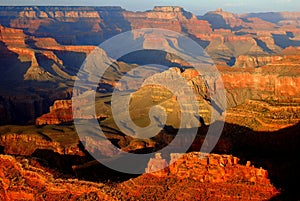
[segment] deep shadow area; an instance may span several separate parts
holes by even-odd
[[[38,30],[35,31],[34,35],[40,37],[51,37],[56,39],[60,44],[65,45],[98,45],[107,39],[120,33],[126,31],[131,30],[131,24],[124,18],[123,13],[124,10],[120,7],[116,6],[105,7],[98,7],[84,6],[80,7],[72,6],[38,6],[38,10],[48,13],[52,12],[58,9],[63,12],[69,11],[80,12],[84,13],[89,12],[97,13],[98,14],[90,18],[83,17],[79,18],[75,16],[71,17],[62,16],[58,17],[49,17],[49,19],[44,20],[48,23],[43,23],[39,26]]]
[[[235,65],[236,61],[236,57],[232,56],[230,58],[226,63],[227,65],[232,67],[233,66]]]
[[[54,51],[55,55],[60,59],[63,61],[63,65],[67,68],[65,70],[69,75],[74,76],[77,74],[81,66],[85,60],[87,56],[85,53],[76,52],[66,51]]]
[[[173,67],[181,67],[179,64],[173,63],[168,60],[168,56],[167,52],[159,50],[138,50],[140,51],[135,51],[125,55],[118,59],[118,61],[120,61],[124,62],[128,64],[137,64],[141,66],[143,65],[156,64],[164,66]]]
[[[84,156],[74,155],[61,154],[57,153],[52,150],[42,149],[37,149],[30,157],[35,157],[43,160],[46,163],[40,164],[48,168],[52,169],[60,173],[60,177],[64,177],[69,178],[71,177],[87,181],[107,183],[108,182],[117,183],[125,181],[131,178],[136,177],[140,175],[128,174],[124,173],[113,170],[103,165],[94,159],[88,152],[84,150],[81,144],[79,145],[85,154]]]
[[[210,23],[212,28],[215,29],[231,29],[231,28],[226,22],[222,16],[218,14],[208,13],[203,16],[197,18],[201,20],[206,20]]]
[[[254,40],[257,42],[258,46],[262,48],[265,52],[272,53],[274,52],[268,47],[266,43],[259,39],[255,38]]]
[[[280,13],[276,12],[266,12],[264,13],[251,13],[247,14],[247,18],[259,18],[265,21],[273,23],[277,23],[284,19]]]
[[[8,49],[8,48],[4,43],[0,41],[0,50],[1,54],[0,61],[0,73],[1,71],[0,78],[0,92],[1,94],[1,89],[7,89],[8,85],[10,90],[15,86],[11,84],[14,83],[19,83],[23,81],[24,79],[24,75],[30,66],[31,65],[31,61],[29,61],[29,58],[26,58],[26,61],[22,62],[19,57],[19,55],[15,53]]]
[[[272,34],[276,45],[277,45],[282,48],[286,48],[290,46],[296,47],[294,46],[300,46],[300,41],[298,40],[291,40],[290,34],[282,35],[284,34]]]

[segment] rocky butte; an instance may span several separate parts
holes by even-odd
[[[130,180],[123,183],[117,187],[129,193],[127,198],[132,197],[137,199],[172,200],[182,199],[183,200],[234,200],[251,200],[255,199],[260,200],[267,200],[278,194],[278,191],[271,185],[267,175],[267,171],[261,168],[256,168],[248,161],[246,165],[240,165],[238,158],[228,155],[218,155],[214,154],[201,156],[200,153],[193,152],[188,154],[171,154],[170,167],[156,172],[152,172]],[[163,159],[156,158],[150,160],[148,168],[152,166],[160,167],[164,163]]]

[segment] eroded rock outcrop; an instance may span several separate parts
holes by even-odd
[[[3,150],[4,154],[17,155],[30,156],[37,150],[51,150],[56,153],[64,155],[76,155],[83,156],[84,154],[80,148],[78,147],[78,143],[71,144],[67,145],[65,145],[47,136],[43,136],[36,134],[5,134],[0,136],[0,145],[5,149]]]
[[[299,100],[295,99],[291,99],[290,101],[286,100],[287,101],[280,102],[280,100],[269,100],[263,101],[251,100],[247,100],[242,104],[230,109],[226,113],[226,122],[234,124],[237,124],[241,126],[245,126],[253,130],[258,131],[276,131],[281,129],[290,127],[297,124],[300,120],[300,105]]]
[[[117,200],[117,194],[120,198],[121,193],[116,189],[107,186],[101,183],[96,183],[80,181],[72,179],[55,179],[52,174],[49,173],[44,170],[31,166],[26,158],[18,162],[13,156],[0,155],[0,179],[1,177],[0,186],[0,199],[10,201],[23,199],[21,200],[98,200],[102,199],[107,200]]]
[[[124,12],[124,18],[130,22],[132,29],[136,29],[147,28],[151,27],[154,28],[160,28],[172,30],[178,32],[190,33],[194,35],[206,33],[210,33],[212,30],[208,22],[203,20],[198,20],[196,16],[193,14],[184,10],[184,9],[180,7],[162,6],[157,6],[159,7],[154,7],[154,9],[150,11],[137,13],[131,12]]]
[[[45,114],[40,117],[36,119],[36,125],[59,124],[71,122],[73,121],[72,105],[72,101],[70,100],[58,100],[54,102],[53,106],[50,107],[50,112],[46,114]]]
[[[271,198],[279,193],[276,189],[270,182],[267,171],[261,168],[254,168],[249,161],[245,166],[238,163],[239,159],[229,155],[219,155],[213,154],[200,156],[198,152],[184,154],[171,154],[171,164],[169,167],[169,173],[158,173],[160,172],[146,174],[131,180],[124,182],[117,187],[128,193],[127,196],[139,199],[167,200],[171,199],[174,200],[178,199],[189,200],[220,200],[250,200],[254,199],[261,200],[266,200]],[[157,161],[159,166],[162,161],[153,160],[151,162]]]
[[[72,108],[72,100],[56,100],[52,106],[50,106],[50,110],[49,113],[47,113],[41,116],[36,119],[36,125],[53,125],[67,123],[71,123],[73,120],[74,116]],[[85,114],[83,110],[81,109],[75,109],[74,113],[75,113],[76,118],[85,119],[89,119],[96,118],[98,119],[107,117],[107,113],[102,112],[106,110],[106,107],[101,105],[102,106],[99,110],[99,115],[98,113],[95,117],[91,114]],[[86,104],[88,100],[83,100],[82,104]],[[76,106],[80,106],[80,104],[76,104]]]

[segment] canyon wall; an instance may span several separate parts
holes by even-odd
[[[196,16],[180,7],[156,7],[151,10],[143,12],[135,12],[127,11],[119,7],[28,7],[0,7],[0,49],[5,57],[1,57],[0,73],[1,91],[0,98],[1,124],[12,123],[33,123],[37,117],[48,112],[48,108],[58,99],[69,99],[72,94],[72,87],[76,74],[87,56],[99,43],[112,36],[129,30],[149,27],[173,30],[187,35],[203,46],[220,70],[227,93],[227,104],[231,107],[241,104],[247,99],[261,99],[282,97],[287,98],[298,96],[299,73],[297,69],[299,57],[298,53],[299,39],[300,32],[295,24],[296,19],[285,13],[280,21],[271,21],[264,15],[238,15],[221,10],[213,11],[201,16]],[[123,71],[128,70],[133,66],[119,62],[104,84],[106,89],[115,86],[115,79],[123,75]],[[71,121],[70,111],[60,109],[62,114],[44,116],[44,124],[50,123],[52,118],[54,124]],[[169,54],[160,60],[166,63],[182,66],[187,64]],[[201,80],[191,79],[192,85],[201,88]],[[161,44],[160,41],[152,41],[145,36],[144,42]],[[287,28],[286,20],[292,21],[291,27]],[[24,111],[20,111],[21,105],[29,109]],[[171,42],[177,41],[179,48],[181,42],[178,38]],[[59,121],[57,116],[63,116],[64,121]],[[169,43],[164,40],[164,45]],[[204,122],[209,122],[207,117]],[[203,107],[207,108],[203,101]],[[293,51],[290,46],[295,47]]]

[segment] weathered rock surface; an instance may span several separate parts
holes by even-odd
[[[37,133],[36,135],[32,134],[5,134],[0,136],[0,145],[4,148],[3,152],[5,153],[3,154],[16,155],[31,156],[35,151],[40,150],[50,150],[56,153],[64,155],[77,155],[81,156],[84,155],[82,151],[78,146],[78,143],[73,143],[65,144],[50,138],[51,137],[45,136],[39,136]],[[73,139],[69,141],[74,141],[74,139]]]
[[[57,124],[68,123],[73,121],[72,104],[71,100],[59,100],[55,101],[53,106],[50,107],[50,112],[46,114],[45,114],[40,117],[36,119],[36,125],[51,125]]]
[[[37,168],[29,164],[29,161],[25,159],[18,161],[14,158],[12,156],[0,155],[0,176],[1,180],[0,185],[0,199],[9,201],[18,200],[89,200],[117,200],[117,195],[122,193],[118,191],[118,190],[100,183],[85,182],[72,179],[55,179],[52,174],[49,173],[44,170]]]
[[[127,196],[137,199],[168,200],[170,199],[175,200],[179,199],[184,200],[240,200],[250,200],[254,199],[261,200],[268,200],[279,193],[272,185],[269,180],[267,171],[261,168],[254,168],[249,161],[246,165],[238,164],[239,159],[235,157],[227,155],[217,155],[213,154],[200,158],[199,152],[185,154],[171,154],[171,164],[167,171],[170,173],[161,172],[157,172],[146,174],[134,179],[124,182],[117,187],[128,193]],[[162,161],[153,160],[149,163],[157,162],[159,163]]]
[[[131,200],[148,199],[154,200],[185,199],[202,200],[204,197],[209,200],[214,200],[218,199],[227,200],[236,200],[240,199],[247,200],[255,199],[262,200],[269,199],[273,196],[277,195],[278,191],[270,184],[265,170],[252,167],[249,162],[245,166],[237,164],[238,159],[231,156],[213,155],[209,155],[208,158],[200,159],[198,153],[191,153],[185,155],[170,166],[170,171],[168,175],[146,174],[119,184],[115,187],[108,184],[79,181],[74,179],[55,179],[54,176],[45,169],[34,167],[29,160],[22,158],[16,159],[11,156],[0,155],[0,171],[1,181],[0,186],[1,190],[0,195],[2,200],[17,200],[21,198],[28,200],[46,199],[47,200],[60,200],[64,199],[73,200],[126,200],[130,198]]]
[[[295,99],[290,102],[279,102],[275,100],[263,101],[247,100],[242,104],[230,109],[226,113],[226,122],[239,125],[241,126],[245,126],[253,130],[258,131],[274,131],[290,127],[297,124],[300,120],[300,105],[299,100]]]

